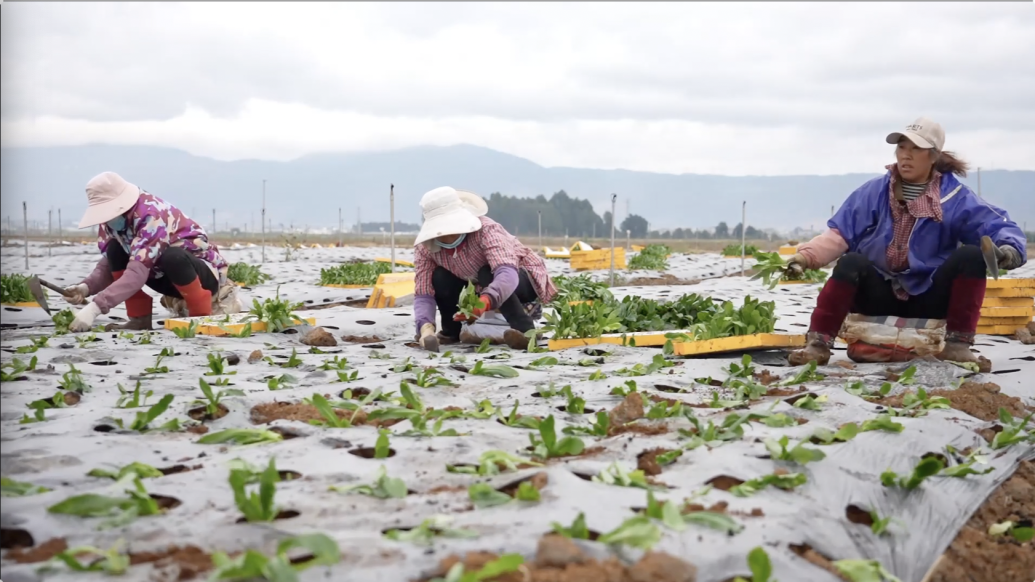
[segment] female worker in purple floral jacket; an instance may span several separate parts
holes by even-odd
[[[103,172],[89,181],[86,190],[89,206],[80,223],[80,228],[98,226],[98,247],[103,255],[92,273],[80,283],[66,289],[68,302],[77,305],[85,304],[88,296],[95,296],[78,313],[70,329],[79,332],[91,329],[96,316],[125,301],[129,321],[126,325],[108,327],[141,330],[152,328],[152,298],[142,290],[145,285],[163,296],[163,304],[176,314],[186,316],[203,316],[218,313],[232,313],[239,310],[234,284],[226,279],[228,264],[208,238],[202,227],[169,203],[133,185],[114,172]]]
[[[828,222],[829,230],[802,246],[788,262],[794,268],[818,268],[837,260],[831,279],[823,287],[812,316],[806,348],[790,354],[792,366],[817,361],[821,366],[829,361],[831,348],[850,310],[863,315],[946,320],[945,347],[938,357],[943,360],[975,363],[979,360],[971,350],[986,288],[987,270],[979,243],[987,235],[1000,250],[999,268],[1014,269],[1026,263],[1026,240],[1023,232],[1004,210],[986,202],[955,177],[966,175],[967,164],[944,149],[945,134],[940,124],[922,117],[901,131],[888,134],[886,142],[895,145],[896,163],[887,166],[885,175],[867,182],[849,196],[838,212]],[[895,357],[887,348],[854,342],[848,355],[859,361],[880,361]]]

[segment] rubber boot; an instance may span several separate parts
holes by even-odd
[[[504,341],[511,349],[523,351],[528,349],[529,342],[529,338],[523,333],[515,329],[507,329],[504,333]]]
[[[112,323],[105,326],[105,331],[120,330],[125,330],[140,331],[153,329],[152,317],[153,299],[141,289],[125,301],[128,320],[126,324],[118,324]],[[116,272],[112,272],[113,279],[118,280],[124,275],[125,271],[120,271]]]
[[[789,356],[788,361],[791,366],[800,366],[807,365],[814,360],[819,367],[828,364],[831,356],[831,350],[833,346],[833,337],[817,332],[808,332],[807,337],[806,348],[792,352]]]
[[[187,285],[174,285],[187,305],[189,317],[207,316],[212,314],[212,297],[211,292],[203,288],[198,277],[194,277],[196,278]]]
[[[426,323],[421,326],[419,342],[424,349],[430,352],[439,352],[439,342],[436,336],[434,323]]]

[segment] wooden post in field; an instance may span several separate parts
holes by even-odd
[[[611,250],[610,254],[611,258],[610,265],[610,286],[614,287],[615,283],[615,222],[614,217],[615,217],[617,194],[613,193],[611,198],[612,204],[611,219]]]
[[[261,237],[261,248],[262,255],[261,264],[264,264],[266,259],[265,248],[266,218],[266,179],[262,179],[262,198],[261,221],[262,234]]]
[[[742,221],[741,225],[742,229],[742,246],[741,269],[741,276],[745,276],[746,270],[745,268],[746,258],[746,200],[742,204]]]
[[[390,184],[390,218],[391,226],[390,224],[391,248],[391,272],[395,273],[395,230],[394,207],[394,184]]]
[[[29,265],[29,251],[28,246],[29,242],[28,237],[27,205],[27,202],[23,201],[23,208],[24,238],[25,250],[24,254],[25,258],[25,263],[26,275],[28,275]]]

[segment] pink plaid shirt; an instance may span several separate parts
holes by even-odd
[[[463,243],[451,252],[442,248],[437,252],[432,252],[423,244],[415,246],[415,295],[434,295],[432,276],[436,267],[441,266],[459,278],[476,282],[478,270],[487,265],[494,270],[498,267],[507,265],[526,271],[541,303],[550,303],[557,291],[549,276],[544,260],[493,220],[484,216],[480,218],[482,229],[467,235]]]
[[[936,171],[933,172],[927,188],[923,195],[912,201],[906,202],[898,200],[895,195],[895,185],[899,178],[897,164],[892,164],[885,167],[892,173],[889,185],[890,207],[894,225],[892,241],[886,251],[886,260],[890,271],[897,273],[909,269],[909,239],[918,218],[929,218],[941,223],[943,216],[940,199],[940,182],[941,174]],[[894,287],[897,298],[904,301],[910,297],[897,283]]]

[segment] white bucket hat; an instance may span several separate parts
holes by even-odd
[[[130,183],[114,172],[103,172],[90,180],[85,187],[89,206],[79,224],[79,228],[86,228],[104,223],[128,211],[136,204],[141,192],[137,186]]]
[[[481,222],[475,213],[476,207],[472,204],[469,196],[467,203],[453,187],[439,187],[426,193],[420,201],[424,222],[415,240],[415,246],[441,236],[467,234],[481,229]]]
[[[488,211],[488,206],[484,199],[472,192],[461,190],[456,190],[457,193],[461,200],[471,213],[478,217],[486,215]]]

